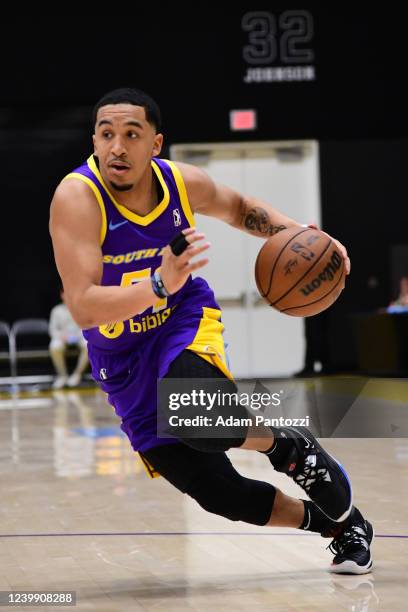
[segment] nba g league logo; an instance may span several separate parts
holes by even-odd
[[[314,64],[315,54],[313,48],[314,23],[312,14],[306,10],[287,10],[277,15],[267,11],[253,11],[245,13],[241,22],[242,29],[245,34],[245,43],[242,50],[243,58],[246,64],[246,71],[243,77],[244,84],[258,83],[315,81],[316,77],[316,69]]]
[[[178,208],[176,208],[173,210],[173,214],[174,226],[177,227],[181,225],[181,217],[180,212]]]

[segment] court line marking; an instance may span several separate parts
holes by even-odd
[[[277,533],[235,532],[76,532],[74,533],[34,533],[0,534],[0,538],[13,538],[36,537],[54,537],[113,536],[250,536],[285,537],[289,536],[294,537],[320,537],[320,534],[314,533]],[[376,534],[375,538],[408,539],[408,535],[398,534]]]

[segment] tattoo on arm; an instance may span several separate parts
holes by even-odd
[[[241,223],[248,231],[265,236],[271,236],[287,228],[285,225],[273,225],[270,220],[268,213],[260,207],[253,207],[248,209],[247,203],[243,197],[241,200]]]

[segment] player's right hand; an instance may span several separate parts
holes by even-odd
[[[325,232],[324,232],[334,243],[340,251],[342,254],[344,260],[346,272],[346,275],[349,275],[351,271],[351,264],[346,247],[340,242]],[[310,223],[307,227],[314,229],[319,229],[317,225],[314,223]]]
[[[191,260],[196,256],[207,250],[211,244],[207,242],[197,244],[206,237],[203,233],[197,232],[196,228],[187,228],[183,233],[189,245],[181,255],[174,255],[169,245],[164,248],[162,258],[162,263],[160,269],[160,274],[166,290],[171,294],[177,292],[185,283],[192,272],[205,266],[208,262],[208,258],[204,258],[193,262]]]

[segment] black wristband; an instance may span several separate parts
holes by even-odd
[[[181,255],[187,248],[189,246],[189,242],[187,241],[183,232],[181,232],[172,238],[172,239],[169,244],[173,254],[177,256]]]

